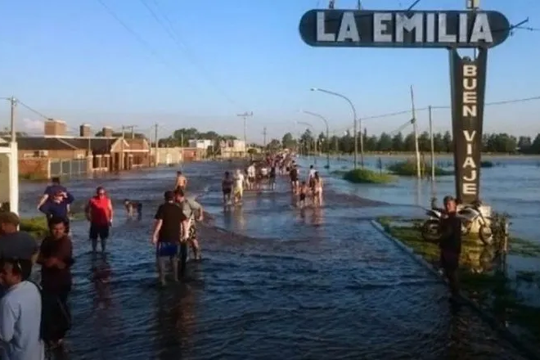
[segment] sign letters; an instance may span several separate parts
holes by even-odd
[[[495,11],[374,11],[352,10],[316,9],[307,12],[302,16],[299,27],[301,37],[306,44],[316,47],[424,48],[444,48],[450,51],[452,110],[452,122],[454,145],[454,156],[456,196],[462,203],[470,203],[479,200],[480,172],[487,59],[487,50],[501,44],[510,36],[510,23],[504,15]],[[474,60],[460,57],[457,48],[479,48],[478,57]]]
[[[454,140],[454,157],[456,177],[456,194],[458,199],[465,203],[470,203],[479,199],[480,174],[484,105],[487,56],[487,50],[480,49],[476,60],[460,57],[456,50],[450,50],[452,94],[452,116]]]
[[[374,11],[352,10],[311,10],[304,14],[300,23],[300,33],[303,40],[309,45],[314,46],[337,47],[395,47],[416,48],[420,47],[439,48],[455,47],[468,48],[484,47],[489,48],[496,46],[504,41],[509,35],[510,23],[503,14],[493,11],[448,11],[444,12],[424,11]]]

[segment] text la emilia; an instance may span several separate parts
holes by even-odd
[[[459,14],[458,34],[449,34],[447,23],[447,13],[416,13],[412,14],[376,12],[373,16],[373,39],[369,39],[368,42],[383,43],[404,43],[404,32],[415,32],[414,43],[476,43],[480,42],[493,43],[493,38],[487,13],[463,13]],[[321,11],[317,13],[317,33],[316,42],[362,42],[355,17],[355,12],[343,12],[339,29],[337,33],[327,32],[325,22],[326,12]],[[474,24],[470,35],[468,29],[468,16],[474,16]],[[389,25],[393,25],[394,33],[390,33],[388,29]]]

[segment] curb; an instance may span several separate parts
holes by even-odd
[[[459,296],[463,302],[471,308],[486,322],[526,356],[531,359],[540,360],[540,351],[534,347],[520,340],[518,336],[505,327],[501,325],[497,319],[479,306],[472,300],[462,293]],[[375,229],[376,229],[399,248],[427,270],[439,280],[444,283],[447,284],[441,273],[419,255],[415,253],[412,249],[408,247],[399,240],[388,233],[380,223],[375,220],[371,220],[370,222]]]

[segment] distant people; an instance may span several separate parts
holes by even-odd
[[[273,164],[270,170],[269,178],[269,182],[271,190],[275,190],[276,178],[276,164]]]
[[[69,207],[73,202],[74,198],[70,193],[66,193],[58,190],[53,196],[53,197],[49,199],[41,206],[40,206],[39,210],[46,215],[48,222],[52,217],[58,218],[62,218],[65,223],[65,229],[68,234],[70,230]]]
[[[248,190],[252,190],[254,187],[256,183],[256,168],[254,163],[251,163],[247,169],[247,182],[248,186],[247,188]]]
[[[138,220],[140,220],[142,216],[142,208],[143,206],[141,202],[127,199],[125,199],[124,202],[124,206],[126,210],[128,219],[129,218],[133,218],[136,214]]]
[[[161,285],[166,285],[165,274],[165,260],[169,260],[171,263],[174,281],[178,281],[178,258],[181,241],[187,238],[187,233],[182,230],[187,228],[187,218],[184,214],[182,207],[175,204],[175,192],[168,191],[163,194],[165,202],[159,207],[154,218],[155,219],[151,242],[156,246],[156,262],[158,270],[158,275]]]
[[[38,262],[41,266],[41,277],[42,295],[45,301],[43,302],[45,315],[48,316],[48,323],[54,325],[48,332],[46,340],[49,347],[54,348],[61,346],[64,338],[71,325],[71,319],[70,312],[67,300],[72,287],[72,280],[71,267],[74,263],[72,249],[72,243],[70,238],[66,234],[64,221],[60,218],[53,218],[50,220],[51,230],[51,234],[44,239],[41,244]]]
[[[32,283],[23,275],[24,271],[19,259],[3,258],[0,261],[0,283],[7,291],[0,301],[0,340],[2,347],[2,352],[1,356],[3,360],[45,360],[45,355],[44,343],[41,339],[42,299],[38,287]]]
[[[457,214],[457,209],[456,200],[451,196],[446,196],[443,200],[445,211],[441,220],[441,231],[442,235],[440,241],[440,263],[445,275],[448,280],[451,294],[451,300],[455,301],[459,299],[459,288],[458,273],[462,239],[461,238],[461,221]]]
[[[187,178],[183,175],[181,171],[178,171],[177,174],[176,180],[175,191],[180,190],[185,191],[187,187],[187,182],[188,184]]]
[[[101,186],[96,189],[96,195],[91,198],[85,207],[85,211],[87,219],[90,222],[89,237],[92,243],[92,250],[95,254],[97,250],[98,237],[100,240],[102,253],[105,253],[107,240],[110,234],[110,229],[112,225],[114,212],[111,200],[107,195],[105,189]]]
[[[62,186],[59,177],[53,177],[51,180],[51,185],[47,186],[40,201],[37,206],[38,210],[46,201],[53,198],[55,194],[60,193],[58,192],[63,193],[67,197],[68,192],[66,188],[67,187]]]
[[[313,197],[313,201],[314,205],[318,205],[318,206],[322,205],[322,203],[323,181],[320,176],[318,171],[316,171],[314,175]]]
[[[201,260],[201,252],[198,240],[198,235],[196,225],[196,221],[202,221],[204,217],[204,211],[202,206],[198,202],[194,200],[188,199],[183,191],[175,191],[175,201],[181,208],[183,212],[187,219],[187,223],[183,223],[188,227],[187,232],[188,233],[187,240],[192,250],[194,260]]]
[[[234,203],[237,204],[241,202],[243,198],[243,194],[244,176],[241,171],[241,170],[238,169],[234,177],[234,190],[233,188],[234,194]]]
[[[295,165],[293,165],[289,172],[292,193],[296,195],[299,184],[299,174],[298,167]]]
[[[27,262],[21,262],[19,263],[25,265],[23,272],[24,278],[26,279],[30,276],[32,269],[32,265],[37,261],[39,247],[37,242],[29,233],[17,230],[20,224],[20,220],[18,215],[12,212],[0,212],[0,258],[20,259]]]
[[[222,179],[222,183],[223,203],[226,204],[230,204],[231,202],[231,198],[232,190],[234,182],[229,172],[227,170],[224,174],[224,178]]]
[[[306,205],[306,200],[309,190],[308,186],[305,181],[302,181],[302,182],[299,189],[299,206],[300,208],[304,208]]]
[[[315,179],[314,179],[316,171],[313,165],[310,165],[310,168],[308,174],[308,181],[309,187],[311,190],[313,192],[315,184]]]

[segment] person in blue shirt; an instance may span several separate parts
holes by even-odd
[[[60,182],[60,178],[58,177],[53,177],[51,180],[51,185],[47,186],[40,201],[37,206],[38,210],[41,206],[45,204],[46,201],[52,199],[57,192],[67,193],[68,192],[66,188],[67,187],[62,186]]]
[[[69,234],[69,205],[73,203],[74,197],[70,193],[59,191],[57,191],[52,198],[47,200],[38,210],[45,214],[48,220],[55,218],[59,218],[63,219],[65,224],[66,230],[66,234]]]

